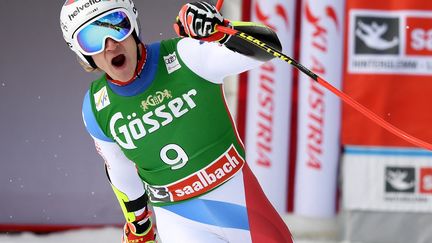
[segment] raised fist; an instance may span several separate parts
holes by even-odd
[[[216,30],[216,25],[228,26],[230,22],[222,17],[222,16],[216,8],[216,7],[206,2],[201,1],[199,2],[189,3],[184,5],[181,9],[177,18],[174,28],[179,36],[188,37],[206,41],[216,41],[223,42],[226,36],[224,33],[218,32]]]

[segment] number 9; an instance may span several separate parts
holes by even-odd
[[[172,170],[176,170],[181,168],[185,166],[189,159],[187,155],[183,149],[179,146],[175,144],[169,144],[167,145],[161,149],[160,154],[161,160],[165,163],[172,166],[171,168]],[[174,150],[177,155],[174,159],[173,157],[172,159],[168,157],[168,153],[170,150]]]

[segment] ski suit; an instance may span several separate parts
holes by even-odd
[[[251,172],[245,160],[245,151],[225,101],[222,82],[224,78],[259,66],[263,62],[233,51],[218,43],[202,42],[189,38],[177,38],[145,45],[146,54],[139,66],[142,70],[133,82],[124,86],[116,86],[105,75],[92,83],[84,99],[83,108],[83,118],[88,131],[95,141],[97,150],[105,160],[107,173],[127,220],[132,221],[147,200],[153,206],[158,234],[163,243],[170,243],[263,242],[292,242],[291,236],[287,227],[265,196],[255,177]]]

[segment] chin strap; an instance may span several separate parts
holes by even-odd
[[[143,48],[145,48],[144,44],[142,43],[136,34],[135,30],[133,33],[133,36],[135,40],[136,44],[137,60],[137,64],[135,70],[136,75],[139,79],[140,77],[141,70],[137,70],[141,67],[139,67],[141,58],[142,58],[142,54],[139,48],[140,44],[142,47]]]
[[[88,63],[92,68],[96,69],[98,68],[93,59],[91,56],[83,55],[85,59],[86,59]]]

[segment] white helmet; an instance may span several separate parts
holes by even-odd
[[[136,41],[140,34],[139,29],[138,12],[132,0],[67,0],[61,10],[60,19],[61,28],[63,33],[63,37],[69,46],[80,58],[84,62],[94,67],[92,59],[80,52],[77,46],[76,38],[78,29],[90,21],[95,19],[96,17],[113,10],[119,9],[127,13],[130,18],[131,26],[134,30]]]

